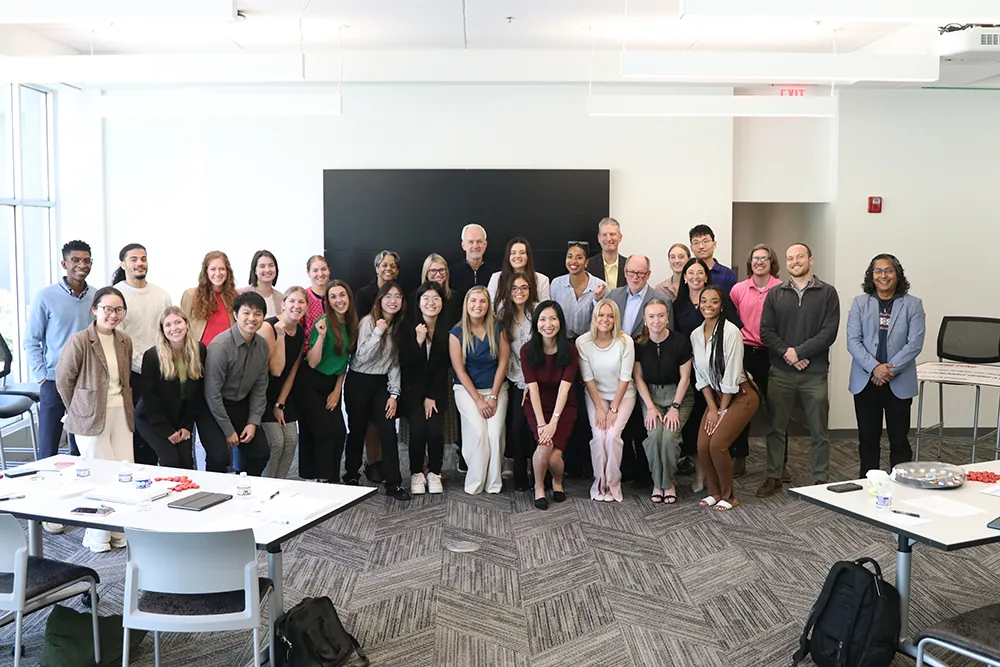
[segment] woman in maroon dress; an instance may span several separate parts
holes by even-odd
[[[538,445],[532,458],[535,487],[535,507],[544,510],[548,508],[544,485],[546,470],[552,472],[553,502],[562,502],[567,498],[563,488],[563,475],[564,465],[562,455],[575,423],[577,407],[572,387],[578,368],[577,350],[568,342],[566,320],[561,306],[555,301],[548,300],[542,302],[535,308],[530,339],[520,351],[526,389],[530,396],[530,404],[525,405],[526,417]]]

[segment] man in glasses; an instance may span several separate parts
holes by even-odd
[[[692,228],[689,232],[690,245],[694,255],[705,262],[709,269],[708,284],[722,288],[728,293],[737,282],[737,278],[734,271],[714,260],[714,252],[717,246],[713,229],[706,225],[700,224]]]
[[[628,257],[619,255],[618,249],[623,237],[620,228],[620,223],[612,217],[605,217],[598,224],[598,238],[602,251],[590,257],[590,264],[595,270],[595,275],[604,280],[610,290],[625,286],[626,280],[624,272]]]
[[[672,303],[668,297],[648,284],[651,272],[649,258],[643,255],[634,255],[629,257],[625,263],[624,273],[626,284],[611,291],[608,297],[617,304],[621,315],[621,329],[635,339],[642,331],[644,321],[642,314],[643,307],[651,298],[659,298],[667,304],[668,325],[670,330],[674,329]]]
[[[93,320],[89,287],[86,281],[92,267],[91,247],[82,240],[71,240],[63,246],[61,266],[67,272],[59,282],[42,289],[31,303],[27,331],[24,344],[32,374],[41,384],[38,410],[39,438],[39,455],[44,458],[57,454],[63,430],[62,422],[66,409],[55,387],[56,366],[63,347],[72,335],[87,328]],[[45,531],[55,534],[63,532],[60,524],[44,523]],[[69,435],[70,453],[78,455],[74,437]]]

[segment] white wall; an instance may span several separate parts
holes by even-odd
[[[835,200],[836,148],[836,120],[829,118],[735,118],[734,123],[734,179],[733,202],[827,203]]]
[[[733,206],[733,243],[734,251],[732,263],[741,279],[747,278],[746,260],[751,248],[760,243],[769,244],[775,251],[779,259],[780,276],[784,279],[788,277],[785,267],[785,250],[794,243],[806,243],[813,250],[815,261],[814,270],[824,281],[831,281],[835,266],[835,245],[827,222],[830,217],[830,204],[776,203],[752,203],[736,202]]]

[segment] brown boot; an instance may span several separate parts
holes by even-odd
[[[734,478],[742,476],[746,471],[746,457],[733,457],[733,474]]]
[[[792,475],[788,470],[787,465],[783,465],[781,476],[781,481],[784,483],[792,483]]]
[[[782,491],[782,483],[780,479],[776,478],[772,478],[768,477],[765,481],[756,491],[756,497],[768,497]]]

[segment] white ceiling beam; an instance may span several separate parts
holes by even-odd
[[[259,55],[240,54],[207,56],[191,55],[146,55],[23,57],[0,58],[0,81],[11,83],[68,83],[90,85],[165,84],[180,84],[269,83],[302,81],[302,61],[299,55]]]
[[[70,55],[78,54],[78,51],[66,45],[46,37],[35,31],[20,25],[0,25],[0,54],[7,56],[37,56]]]
[[[0,24],[70,24],[135,20],[206,20],[231,21],[236,19],[236,0],[0,0]]]
[[[832,96],[818,97],[742,96],[710,95],[635,95],[594,95],[589,98],[588,113],[592,116],[615,117],[807,117],[816,118],[837,116],[837,98]]]
[[[933,55],[915,55],[909,56],[887,55],[801,53],[743,53],[624,51],[621,60],[622,77],[640,79],[653,79],[665,81],[706,81],[777,83],[854,83],[859,81],[932,82],[939,78],[940,59]]]
[[[162,91],[151,91],[116,93],[100,96],[97,106],[99,114],[103,117],[178,118],[221,117],[279,117],[338,116],[342,114],[342,96],[337,92],[286,92],[282,94],[180,90],[167,93]]]
[[[680,0],[680,16],[719,18],[794,19],[831,21],[910,23],[928,23],[939,25],[953,22],[964,23],[1000,23],[1000,3],[995,0]]]

